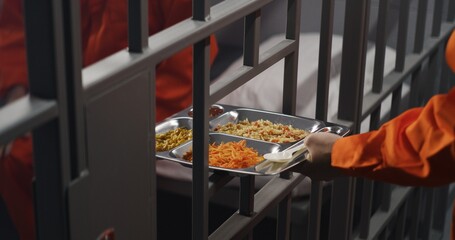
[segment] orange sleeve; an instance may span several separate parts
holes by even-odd
[[[434,96],[424,108],[411,109],[385,124],[379,130],[340,139],[334,144],[332,152],[332,165],[343,169],[348,175],[361,176],[402,185],[412,185],[433,186],[446,184],[455,181],[455,87],[448,94]]]
[[[0,99],[4,97],[7,91],[13,87],[19,85],[27,88],[28,84],[27,78],[26,59],[25,47],[24,32],[21,1],[5,0],[3,6],[0,10]]]
[[[33,166],[32,146],[30,136],[17,138],[13,143],[10,154],[0,159],[0,194],[4,201],[11,219],[14,224],[21,239],[35,239],[35,221],[32,188],[32,180],[34,175]]]

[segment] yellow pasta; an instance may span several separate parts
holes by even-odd
[[[160,152],[167,151],[176,147],[187,141],[192,139],[192,130],[184,128],[178,127],[180,128],[177,128],[161,134],[156,134],[156,151]]]

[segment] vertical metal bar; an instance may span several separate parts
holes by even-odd
[[[369,234],[370,222],[370,218],[372,209],[373,189],[373,181],[369,180],[364,180],[363,185],[362,193],[362,197],[360,221],[360,231],[359,235],[361,239],[362,238],[367,239]]]
[[[400,111],[401,102],[402,84],[401,84],[393,91],[392,98],[391,107],[390,118],[393,118],[399,115]]]
[[[387,228],[388,227],[384,228],[382,232],[380,234],[378,238],[378,240],[383,240],[387,239]]]
[[[292,39],[297,41],[298,42],[300,34],[300,20],[301,0],[288,0],[287,3],[287,11],[286,32],[286,39]]]
[[[322,3],[321,24],[320,39],[319,57],[318,76],[317,94],[316,105],[316,118],[323,121],[327,121],[328,101],[328,96],[330,77],[331,64],[332,56],[331,58],[332,46],[333,27],[334,7],[334,0],[324,0]]]
[[[420,76],[421,76],[422,68],[420,65],[418,68],[416,68],[412,74],[411,82],[410,97],[409,102],[409,106],[410,108],[417,107],[419,104],[419,96],[418,96]]]
[[[240,185],[239,214],[246,216],[250,216],[253,214],[254,208],[254,203],[255,177],[253,176],[243,176],[241,177],[240,178]]]
[[[399,25],[398,24],[397,48],[396,61],[395,70],[400,72],[404,70],[407,46],[408,28],[409,16],[410,0],[401,0],[400,2]]]
[[[363,85],[366,50],[366,42],[369,14],[369,7],[370,1],[358,0],[346,0],[343,47],[343,52],[348,54],[343,54],[342,59],[339,101],[338,114],[338,118],[354,121],[354,133],[360,132],[360,123],[363,94]],[[353,211],[355,188],[355,178],[336,179],[333,184],[332,201],[329,234],[329,239],[350,239],[352,234]]]
[[[443,11],[443,7],[444,3],[443,0],[435,0],[435,3],[433,15],[432,32],[431,36],[433,37],[437,37],[440,35],[442,20]]]
[[[128,0],[128,50],[131,52],[139,53],[143,51],[144,48],[148,47],[148,0]]]
[[[156,122],[156,89],[156,68],[152,67],[150,70],[150,78],[149,82],[150,84],[149,89],[151,89],[149,98],[150,104],[153,108],[150,112],[151,113],[150,120],[150,127],[149,148],[151,159],[149,168],[150,170],[150,175],[151,179],[149,179],[151,186],[151,196],[149,196],[150,200],[150,205],[153,212],[149,214],[151,214],[151,227],[150,225],[152,236],[151,240],[156,240],[157,238],[158,227],[157,226],[157,214],[155,210],[157,209],[157,188],[156,165],[156,143],[155,134],[156,134],[155,130]]]
[[[428,189],[424,189],[424,193],[426,200],[424,208],[423,222],[421,226],[422,238],[423,239],[430,239],[431,230],[433,225],[433,221],[434,197],[434,192],[435,192],[434,188],[426,188]]]
[[[277,226],[277,234],[276,239],[281,240],[285,240],[289,239],[290,235],[291,215],[291,201],[292,197],[290,193],[279,203],[278,207]]]
[[[277,239],[289,239],[290,235],[291,215],[290,217],[291,207],[291,200],[292,196],[293,195],[289,194],[282,200],[280,202],[278,206],[277,223],[277,231],[276,235]],[[286,171],[279,174],[280,178],[286,179],[290,179],[293,177],[293,173],[289,171]]]
[[[239,206],[239,214],[246,216],[252,216],[254,212],[254,201],[255,181],[255,177],[253,176],[242,176],[244,177],[240,177],[240,185]],[[253,234],[251,231],[246,238],[247,239],[253,239]]]
[[[439,46],[429,53],[427,71],[426,69],[425,77],[422,78],[423,84],[421,84],[420,89],[425,89],[425,91],[421,91],[422,99],[424,103],[430,99],[433,95],[437,94],[441,79],[440,71],[442,66],[441,61],[444,61],[445,57],[445,51],[441,48],[442,45]],[[430,77],[427,76],[432,76]]]
[[[411,220],[409,232],[409,239],[418,239],[419,233],[419,226],[421,209],[422,195],[422,189],[420,188],[416,188],[414,193],[415,195],[411,200],[411,204],[410,209],[412,209],[410,218]]]
[[[370,117],[370,130],[375,130],[379,128],[380,122],[381,105],[379,105],[372,113]]]
[[[365,179],[363,180],[362,199],[361,205],[360,222],[360,230],[359,237],[362,238],[367,239],[369,234],[370,222],[370,216],[371,216],[373,196],[374,182],[370,180]],[[379,128],[380,122],[381,105],[379,105],[372,113],[370,117],[370,130],[375,130]]]
[[[441,79],[439,85],[439,93],[444,93],[448,91],[450,89],[449,84],[449,80],[452,73],[452,72],[445,61],[444,60],[441,66]]]
[[[406,217],[408,204],[406,200],[405,203],[401,206],[397,216],[398,216],[396,224],[395,237],[394,239],[404,239],[405,229]]]
[[[196,20],[202,21],[206,21],[206,20],[210,13],[210,4],[208,0],[193,0],[193,19]]]
[[[333,28],[334,8],[335,5],[334,0],[325,0],[322,2],[321,19],[320,44],[319,53],[318,80],[316,106],[316,118],[323,121],[327,121],[328,107],[328,96],[330,80],[332,45]],[[320,236],[321,214],[322,204],[323,184],[319,181],[312,181],[311,185],[310,206],[308,237],[309,240],[318,240]]]
[[[282,112],[291,115],[295,115],[296,107],[296,101],[297,77],[298,55],[298,52],[293,52],[285,57],[284,76],[283,97],[283,101]]]
[[[382,199],[380,209],[385,212],[389,211],[391,202],[392,188],[392,187],[390,184],[386,183],[382,183],[381,185],[382,189],[382,193],[381,197]]]
[[[331,211],[330,215],[329,232],[329,240],[334,240],[351,239],[352,233],[352,225],[354,205],[355,187],[355,179],[350,177],[345,178],[337,179],[333,181],[332,192]]]
[[[193,239],[208,239],[208,145],[209,141],[208,128],[208,113],[209,87],[210,81],[209,74],[210,70],[209,65],[210,41],[208,37],[193,45],[193,110],[194,114],[193,129],[193,190],[192,213],[193,233]]]
[[[345,25],[343,39],[343,52],[348,54],[343,54],[340,79],[340,88],[338,112],[338,117],[341,119],[352,121],[354,122],[354,132],[357,133],[360,129],[360,121],[362,108],[364,75],[366,52],[366,38],[368,30],[369,8],[370,1],[358,0],[346,0],[345,21]]]
[[[414,49],[414,53],[420,53],[423,49],[424,44],[424,40],[426,25],[426,19],[428,4],[428,0],[419,0],[417,18],[416,27],[415,38]]]
[[[378,20],[376,40],[375,59],[374,64],[373,83],[372,90],[374,93],[378,93],[382,91],[383,80],[384,74],[384,68],[385,50],[387,38],[386,26],[388,7],[388,0],[381,0],[379,7]]]
[[[449,200],[449,186],[443,186],[445,187],[440,187],[435,189],[435,201],[437,201],[434,206],[435,206],[433,218],[434,218],[433,224],[433,228],[438,231],[442,233],[444,231],[445,223],[445,219],[447,209],[449,205],[448,198]]]
[[[65,30],[65,46],[70,46],[66,48],[66,72],[67,86],[69,123],[72,127],[69,128],[70,134],[70,145],[73,146],[70,150],[71,164],[71,178],[74,179],[78,177],[87,167],[86,150],[84,142],[86,138],[85,133],[84,117],[82,97],[83,92],[82,85],[82,54],[80,24],[80,5],[79,1],[63,1]]]
[[[245,17],[244,30],[245,31],[244,36],[244,65],[249,66],[255,66],[258,64],[259,58],[260,31],[261,10],[259,10],[252,13]]]
[[[310,240],[315,239],[313,240],[318,240],[320,237],[320,227],[322,203],[323,186],[321,182],[319,181],[313,181],[313,179],[311,184],[310,205],[309,223],[308,228],[308,239]]]
[[[453,22],[455,19],[455,1],[451,0],[449,0],[448,7],[447,21],[449,22]]]
[[[33,131],[33,144],[35,175],[35,207],[38,239],[68,239],[68,229],[65,198],[65,190],[70,180],[69,136],[65,78],[65,53],[63,25],[63,9],[62,2],[54,0],[40,1],[24,0],[23,5],[25,23],[28,75],[31,95],[47,99],[57,99],[59,106],[59,118],[47,123]]]
[[[208,148],[209,139],[208,132],[208,105],[209,95],[210,73],[209,61],[210,57],[210,40],[207,38],[193,45],[193,110],[194,114],[193,129],[193,156],[194,160],[193,167],[193,212],[192,217],[193,226],[192,239],[208,239]],[[210,13],[209,0],[193,0],[193,20],[205,21]]]
[[[296,108],[297,77],[298,57],[299,49],[300,27],[300,18],[301,0],[288,0],[287,11],[286,38],[286,39],[290,39],[295,40],[295,47],[292,53],[285,57],[284,72],[283,99],[282,112],[287,114],[294,115]]]

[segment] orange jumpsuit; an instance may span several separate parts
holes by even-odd
[[[31,184],[33,176],[33,167],[31,141],[31,137],[20,137],[12,143],[10,152],[0,160],[0,193],[7,206],[9,214],[19,233],[21,239],[34,239],[34,219]],[[91,0],[81,0],[81,22],[83,65],[87,66],[127,46],[127,1]],[[5,97],[10,89],[19,86],[27,88],[27,79],[22,8],[22,1],[12,0],[4,0],[0,10],[0,99]],[[192,101],[192,48],[188,47],[175,55],[159,64],[156,71],[156,117],[158,122],[170,115],[191,105]],[[149,0],[149,34],[153,34],[191,16],[192,0]],[[211,41],[211,61],[213,61],[218,51],[213,35]]]
[[[417,186],[438,186],[447,184],[455,181],[455,88],[452,88],[449,93],[432,97],[425,107],[411,109],[388,122],[376,131],[351,136],[336,141],[332,149],[332,166],[341,168],[347,175],[364,177],[402,185]],[[446,47],[446,60],[451,69],[455,72],[455,30]],[[455,239],[453,234],[455,229],[455,212],[454,210],[452,224],[452,239]]]

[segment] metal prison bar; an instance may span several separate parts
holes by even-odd
[[[283,101],[283,113],[295,115],[296,87],[301,0],[288,0],[286,39],[264,52],[259,54],[259,34],[261,9],[272,0],[228,0],[211,7],[208,0],[193,0],[193,17],[150,37],[147,33],[147,1],[129,1],[129,36],[128,51],[121,51],[85,69],[81,70],[79,12],[79,1],[34,1],[24,0],[30,94],[0,110],[0,144],[4,144],[29,131],[33,131],[35,170],[36,175],[35,190],[37,225],[39,239],[95,239],[102,231],[114,227],[117,239],[156,239],[156,176],[154,162],[154,84],[156,64],[188,46],[194,43],[194,150],[193,185],[193,239],[226,239],[253,238],[252,230],[266,215],[270,209],[278,207],[276,239],[288,239],[290,230],[291,190],[305,177],[298,174],[284,174],[272,180],[254,195],[254,177],[242,177],[239,210],[222,224],[215,232],[208,236],[208,200],[230,177],[216,174],[209,177],[207,164],[208,128],[208,107],[270,66],[284,58],[285,66]],[[384,50],[386,39],[384,27],[387,16],[387,0],[381,1],[376,47],[375,74],[373,91],[364,97],[362,93],[367,31],[370,7],[369,0],[347,0],[343,48],[343,55],[339,101],[339,123],[350,126],[357,133],[363,120],[371,115],[370,129],[376,129],[384,119],[380,119],[381,103],[387,96],[392,95],[391,118],[400,112],[402,84],[411,77],[410,107],[420,105],[427,99],[417,91],[427,67],[442,77],[429,95],[447,90],[455,81],[443,61],[442,49],[454,24],[455,2],[435,0],[431,38],[425,38],[425,28],[416,31],[416,41],[412,53],[406,52],[410,0],[401,1],[396,70],[383,78]],[[427,239],[444,225],[440,220],[448,206],[448,188],[430,189],[396,187],[386,184],[346,178],[334,181],[329,232],[329,239],[403,239],[407,222],[408,209],[416,210],[425,205],[422,212],[416,211],[406,236],[410,239]],[[209,85],[209,35],[242,18],[245,23],[244,64],[235,75]],[[322,9],[321,40],[318,83],[317,118],[326,120],[334,4],[334,0],[325,0]],[[308,239],[319,239],[322,201],[322,188],[320,183],[313,181]],[[362,183],[362,203],[360,208],[355,207],[356,184]],[[381,209],[373,209],[374,189],[381,189]],[[419,1],[418,23],[426,18],[426,1]],[[354,226],[355,211],[361,211],[360,226]],[[449,9],[445,21],[441,20],[443,3]],[[436,216],[431,218],[434,201],[440,201],[435,210]]]
[[[363,89],[362,82],[365,61],[364,57],[365,35],[365,25],[355,23],[360,19],[367,23],[369,11],[368,4],[358,5],[357,9],[350,5],[356,1],[347,1],[347,5],[351,6],[352,13],[346,10],[346,17],[344,39],[350,36],[350,42],[357,40],[354,44],[343,44],[343,50],[353,54],[343,54],[340,90],[339,118],[353,121],[353,128],[358,133],[361,121],[371,114],[370,130],[378,129],[380,121],[381,101],[393,91],[392,110],[389,116],[393,117],[398,114],[400,104],[402,84],[407,77],[412,76],[410,100],[410,107],[421,105],[417,92],[422,73],[421,69],[425,62],[429,60],[433,73],[441,71],[443,63],[435,64],[436,59],[444,59],[441,50],[444,46],[448,35],[453,28],[453,19],[450,19],[450,12],[454,11],[453,2],[449,3],[448,25],[442,23],[441,18],[443,14],[442,7],[443,1],[436,1],[434,9],[432,36],[424,46],[425,36],[425,21],[427,10],[427,1],[419,1],[414,49],[412,54],[406,54],[408,21],[409,15],[409,1],[401,1],[397,54],[397,69],[383,79],[383,74],[385,35],[384,29],[387,11],[387,0],[380,2],[376,49],[375,70],[372,93],[366,95],[364,99],[361,89]],[[383,197],[380,210],[372,212],[373,181],[364,180],[363,184],[360,223],[359,228],[353,235],[352,217],[354,209],[350,208],[340,214],[331,216],[330,239],[339,239],[341,233],[344,239],[356,238],[361,239],[405,239],[406,207],[412,202],[412,189],[399,187],[392,188],[387,184],[381,184]],[[431,219],[444,219],[446,213],[439,210],[437,217],[433,216],[433,191],[426,192],[425,196],[420,195],[422,190],[417,189],[417,198],[413,209],[415,214],[413,218],[408,235],[409,239],[426,239],[441,238],[442,234],[441,222],[435,227]],[[353,206],[353,195],[344,197],[347,201],[334,205],[332,205],[332,214],[339,214],[334,210],[346,206]],[[354,191],[355,180],[341,180],[340,187],[346,189],[338,192]],[[439,196],[440,206],[447,210],[447,186]],[[426,200],[426,207],[424,213],[419,212],[419,204],[423,196]],[[343,224],[344,229],[335,229],[338,224]],[[437,93],[448,89],[446,84],[443,89],[437,89]],[[333,200],[339,199],[335,195],[338,191],[334,190]],[[358,91],[352,91],[352,86],[356,89]],[[425,219],[422,225],[421,219]],[[431,94],[436,94],[435,90]]]

